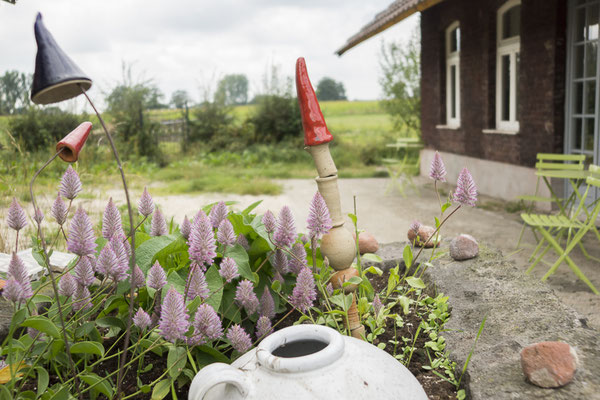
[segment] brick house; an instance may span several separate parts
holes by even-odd
[[[537,152],[577,154],[587,154],[589,163],[600,164],[600,54],[599,50],[600,0],[396,0],[356,34],[338,51],[339,55],[416,12],[421,12],[421,117],[422,137],[427,147],[422,153],[421,173],[426,175],[434,150],[440,151],[453,179],[465,164],[472,172],[482,193],[508,199],[534,191],[536,178],[534,174],[535,159]]]

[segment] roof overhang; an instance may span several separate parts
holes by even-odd
[[[439,3],[444,0],[396,0],[386,9],[377,14],[373,20],[362,28],[359,32],[348,39],[345,45],[335,52],[339,56],[355,46],[385,30],[415,13],[423,11]]]

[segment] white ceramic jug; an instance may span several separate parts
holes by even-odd
[[[217,363],[204,367],[193,379],[187,400],[247,399],[258,400],[291,400],[306,399],[341,400],[379,400],[383,399],[404,400],[428,400],[425,392],[414,376],[396,359],[382,350],[364,341],[342,335],[330,328],[317,325],[298,325],[282,329],[265,338],[257,347],[242,356],[230,365]]]

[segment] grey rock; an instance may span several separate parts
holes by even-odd
[[[454,260],[459,261],[470,259],[476,257],[479,253],[479,246],[475,238],[470,235],[466,234],[461,234],[452,240],[449,247],[450,255]]]

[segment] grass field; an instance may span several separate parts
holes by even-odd
[[[208,152],[201,147],[189,149],[183,154],[179,143],[160,143],[161,149],[166,157],[166,166],[161,168],[142,159],[128,159],[124,166],[133,188],[154,185],[156,194],[168,194],[206,192],[229,192],[241,194],[278,194],[282,188],[271,179],[302,178],[312,178],[316,174],[312,158],[303,149],[303,139],[301,134],[298,139],[284,145],[256,145],[241,153],[221,152]],[[394,132],[390,117],[380,108],[378,101],[356,101],[322,102],[322,109],[330,130],[335,139],[330,147],[341,177],[369,177],[381,175],[380,158],[385,155],[385,145],[401,134]],[[2,163],[5,172],[0,178],[0,207],[6,207],[12,195],[28,202],[27,184],[35,171],[52,153],[50,148],[46,154],[19,153],[8,136],[8,117],[0,117],[0,136]],[[119,175],[106,146],[102,145],[101,134],[89,140],[76,166],[84,185],[91,185],[100,192],[120,184]],[[60,177],[66,168],[64,163],[56,160],[40,177],[36,185],[37,189],[45,192],[56,193]],[[181,117],[181,110],[153,110],[150,117],[156,120],[176,119]],[[243,120],[252,112],[255,106],[245,105],[232,109],[236,119]],[[110,115],[105,117],[110,122]]]

